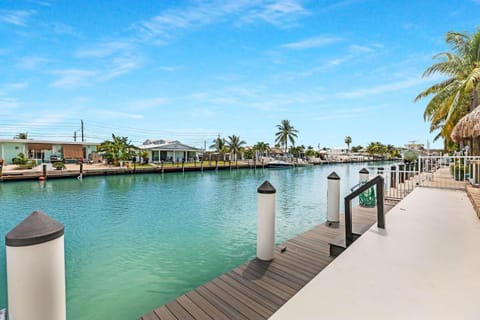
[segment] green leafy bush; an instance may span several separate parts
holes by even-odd
[[[58,170],[66,169],[65,168],[65,164],[62,162],[55,162],[51,165]]]
[[[27,160],[25,163],[21,164],[17,164],[17,169],[21,170],[30,169],[34,168],[36,166],[36,162],[33,160]]]
[[[20,165],[26,165],[29,161],[25,156],[23,153],[19,153],[13,160],[13,164]]]

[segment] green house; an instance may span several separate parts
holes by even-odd
[[[76,142],[48,141],[44,140],[22,139],[0,139],[0,159],[3,159],[5,164],[12,164],[15,157],[22,152],[27,158],[41,162],[47,162],[57,160],[67,160],[92,159],[93,154],[96,153],[98,144],[99,143]]]

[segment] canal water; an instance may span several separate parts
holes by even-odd
[[[350,192],[350,188],[358,182],[358,171],[367,164],[335,164],[284,170],[249,169],[203,172],[87,177],[82,180],[70,179],[0,183],[0,309],[7,307],[5,254],[4,236],[30,213],[36,210],[42,211],[65,225],[67,308],[67,319],[135,319],[157,307],[253,258],[256,252],[256,232],[257,188],[267,179],[276,187],[276,242],[280,243],[326,220],[327,176],[334,170],[341,178],[341,199]]]

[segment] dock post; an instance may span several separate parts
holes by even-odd
[[[399,167],[399,183],[404,183],[405,177],[405,166],[404,164],[400,164]]]
[[[268,261],[273,260],[274,256],[275,232],[275,206],[276,190],[267,179],[257,190],[258,195],[257,216],[257,258],[261,260]]]
[[[396,186],[396,167],[394,164],[392,167],[391,165],[391,169],[390,184],[390,188],[395,188]]]
[[[35,319],[40,320],[66,320],[65,266],[64,249],[64,226],[60,223],[41,212],[35,211],[8,233],[5,238],[6,248],[6,261],[8,301],[8,310],[10,319],[23,320]]]
[[[334,171],[327,178],[328,182],[327,183],[327,226],[332,227],[339,227],[339,216],[340,194],[340,178]]]
[[[375,192],[373,188],[374,187],[370,188],[366,191],[362,192],[359,196],[359,205],[362,207],[374,207],[375,205]],[[362,168],[359,172],[359,184],[360,186],[368,182],[369,180],[369,172],[366,168]],[[377,174],[382,175],[383,173],[383,168],[378,168],[377,170]]]
[[[366,183],[369,179],[369,172],[366,168],[362,168],[359,172],[359,184],[361,184]]]
[[[43,178],[46,178],[47,172],[47,164],[43,163],[45,164],[42,164],[42,174]]]

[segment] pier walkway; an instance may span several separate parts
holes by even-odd
[[[266,262],[255,259],[211,281],[141,317],[142,320],[225,319],[267,319],[293,296],[322,270],[335,259],[329,256],[329,242],[336,242],[345,237],[344,224],[342,219],[339,228],[330,228],[323,224],[319,225],[296,237],[285,242],[276,248],[274,261]],[[369,209],[357,207],[353,212],[353,231],[361,234],[376,222],[376,208]],[[384,210],[388,211],[394,205],[386,203]]]
[[[373,226],[347,250],[330,264],[270,318],[274,320],[299,319],[348,319],[352,318],[371,319],[480,319],[480,309],[478,304],[480,259],[480,222],[465,192],[453,190],[424,188],[417,188],[386,215],[386,230]]]
[[[444,180],[437,176],[428,180],[430,188],[416,187],[398,204],[386,202],[386,229],[378,229],[376,225],[376,209],[354,208],[353,217],[353,232],[364,234],[337,258],[329,257],[329,243],[338,243],[345,237],[343,215],[338,229],[330,228],[323,224],[317,226],[277,247],[274,261],[264,262],[255,259],[144,315],[140,319],[169,320],[192,319],[269,319],[276,320],[299,319],[346,319],[350,318],[375,319],[480,319],[477,297],[480,290],[478,275],[480,266],[480,221],[474,211],[480,212],[480,189],[460,185],[447,175]],[[476,204],[475,210],[470,200]]]

